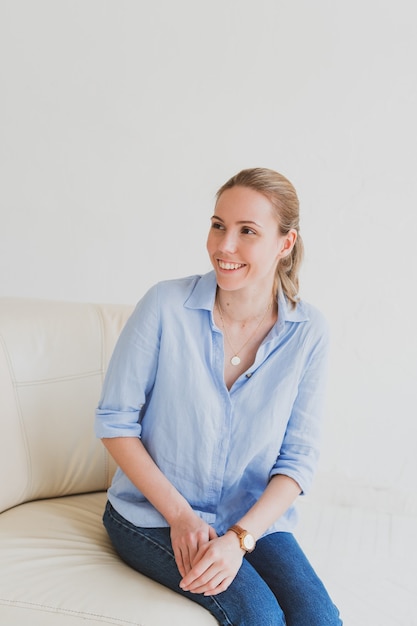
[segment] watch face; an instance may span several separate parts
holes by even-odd
[[[243,541],[245,548],[245,549],[249,551],[254,549],[255,545],[255,540],[253,536],[247,533],[243,539]]]

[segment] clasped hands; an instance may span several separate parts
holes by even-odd
[[[190,518],[178,520],[171,528],[171,540],[175,558],[179,571],[182,577],[180,584],[182,590],[207,596],[214,596],[226,590],[234,579],[241,565],[244,553],[239,544],[237,536],[230,532],[218,538],[216,531],[209,525],[193,513]]]

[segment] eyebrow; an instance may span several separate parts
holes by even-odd
[[[255,225],[260,228],[262,228],[262,226],[258,223],[252,220],[241,220],[236,223],[238,224],[251,224]],[[214,215],[211,217],[211,221],[215,219],[224,223],[224,220],[218,216]]]

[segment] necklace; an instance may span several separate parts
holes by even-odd
[[[270,309],[272,305],[272,299],[265,311],[260,321],[253,332],[241,347],[239,350],[235,350],[235,349],[231,343],[224,321],[223,314],[218,298],[216,298],[216,303],[219,313],[222,324],[223,329],[227,340],[229,344],[232,349],[233,355],[229,362],[234,366],[238,366],[241,362],[241,358],[238,356],[255,335],[261,326],[265,319],[267,314]]]

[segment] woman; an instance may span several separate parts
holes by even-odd
[[[309,489],[318,458],[318,443],[323,401],[328,340],[326,325],[320,312],[298,299],[298,273],[303,251],[299,230],[298,197],[290,182],[275,171],[259,168],[241,171],[219,189],[206,247],[214,270],[209,274],[162,282],[151,288],[137,306],[120,337],[110,362],[96,418],[96,432],[119,466],[109,492],[103,522],[119,555],[132,567],[209,609],[220,625],[259,626],[321,626],[341,624],[339,614],[292,534],[296,521],[295,499]]]

